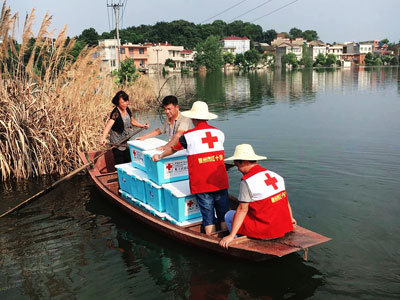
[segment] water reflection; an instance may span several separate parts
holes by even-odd
[[[189,109],[193,100],[199,100],[206,101],[214,111],[220,113],[224,118],[227,109],[241,113],[248,111],[256,110],[265,105],[271,105],[286,101],[291,104],[296,104],[315,101],[316,95],[333,91],[352,92],[374,91],[384,88],[389,84],[398,81],[398,67],[358,67],[353,69],[349,68],[338,69],[324,68],[313,70],[298,70],[289,72],[283,71],[261,71],[246,73],[232,71],[197,74],[193,76],[179,76],[175,75],[174,79],[167,82],[164,89],[173,93],[184,86],[186,91],[191,91],[182,94],[191,101],[182,105],[183,109]]]
[[[145,270],[152,279],[158,290],[173,294],[173,298],[190,299],[268,299],[274,298],[297,299],[302,299],[313,295],[317,287],[324,284],[321,273],[316,269],[303,261],[299,255],[291,255],[283,259],[270,261],[257,264],[233,260],[206,253],[200,250],[182,245],[176,243],[134,221],[109,205],[93,198],[88,204],[88,210],[97,215],[106,215],[110,217],[110,222],[115,222],[118,229],[115,245],[119,250],[124,261],[130,278],[135,278]],[[140,296],[151,296],[145,293]]]

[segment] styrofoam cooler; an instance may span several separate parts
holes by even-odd
[[[143,171],[139,169],[132,167],[131,171],[130,169],[130,174],[132,177],[131,196],[134,198],[144,203],[146,203],[146,198],[145,183],[148,179],[148,178],[147,174]]]
[[[130,169],[133,169],[132,165],[130,163],[127,163],[123,164],[115,165],[115,167],[117,170],[117,172],[119,184],[120,189],[128,193],[131,193],[131,187],[133,183],[132,180],[132,178],[129,174]]]
[[[148,177],[154,182],[160,185],[166,183],[180,181],[188,179],[188,170],[187,157],[186,150],[181,150],[156,162],[151,161],[154,154],[161,154],[163,151],[153,150],[148,150],[143,152],[144,156],[145,165]]]
[[[181,222],[201,217],[200,209],[195,196],[190,193],[189,180],[180,181],[161,185],[163,186],[164,196],[166,212],[176,220],[179,222]]]
[[[160,212],[164,212],[165,211],[165,207],[164,194],[162,188],[162,186],[158,185],[150,180],[146,180],[145,183],[146,199],[146,203],[148,204],[155,209]]]
[[[148,138],[148,139],[141,141],[143,140],[138,140],[128,141],[128,143],[131,159],[131,164],[135,167],[145,171],[145,169],[144,156],[143,151],[155,149],[158,147],[163,146],[167,143],[166,141],[156,138]]]

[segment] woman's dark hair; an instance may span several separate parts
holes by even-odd
[[[174,104],[172,105],[176,106],[178,105],[178,100],[175,96],[171,95],[164,97],[162,101],[162,107],[164,107],[170,104]]]
[[[120,98],[121,98],[125,101],[129,101],[129,97],[128,94],[121,90],[119,91],[115,94],[115,95],[112,100],[112,103],[117,106],[118,106]]]

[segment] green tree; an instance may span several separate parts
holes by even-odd
[[[274,54],[270,53],[264,53],[261,58],[263,61],[265,66],[266,64],[269,67],[271,67],[275,65],[275,58]]]
[[[369,51],[366,55],[364,60],[366,65],[374,65],[374,57],[372,53],[370,52]]]
[[[336,56],[335,55],[331,53],[332,54],[329,54],[327,55],[325,65],[327,66],[331,66],[335,64],[337,60]]]
[[[90,46],[94,46],[98,45],[99,36],[97,32],[94,28],[90,28],[82,31],[81,35],[79,35],[78,40],[82,41]]]
[[[385,65],[389,65],[391,60],[391,56],[387,55],[383,57],[383,62],[384,60]]]
[[[374,61],[374,65],[375,65],[379,66],[383,64],[382,60],[380,59],[382,58],[377,57]]]
[[[302,30],[299,29],[295,27],[294,26],[291,30],[290,28],[289,34],[292,39],[296,39],[296,38],[304,36],[303,35],[303,34]]]
[[[225,64],[233,64],[235,60],[235,55],[234,57],[233,53],[229,52],[225,52],[224,54],[223,52],[223,59]]]
[[[86,43],[82,41],[78,40],[76,40],[76,41],[73,48],[71,52],[70,52],[73,58],[73,61],[76,61],[77,58],[80,53],[84,48],[86,45]]]
[[[393,65],[398,65],[399,64],[399,60],[397,56],[393,56],[391,59],[390,64]]]
[[[302,46],[302,57],[300,63],[301,64],[306,68],[311,68],[313,65],[313,61],[312,56],[310,52],[310,48],[304,43]]]
[[[264,37],[265,41],[269,44],[271,44],[272,41],[276,38],[278,33],[273,29],[271,29],[269,30],[264,33]]]
[[[173,60],[169,58],[167,60],[166,58],[165,65],[166,66],[173,68],[175,67],[175,64]]]
[[[389,40],[386,38],[380,41],[382,44],[387,44],[388,45],[389,44]]]
[[[114,75],[116,75],[116,81],[118,85],[131,82],[135,81],[138,76],[139,76],[136,70],[135,63],[134,65],[134,60],[131,58],[127,58],[121,62],[120,68],[117,72],[117,70],[114,71]]]
[[[316,65],[318,65],[322,66],[326,64],[326,59],[325,55],[322,54],[324,53],[319,53],[317,57],[316,58]]]
[[[307,30],[303,32],[303,39],[304,37],[307,41],[318,40],[319,37],[318,36],[317,32],[314,30]]]
[[[288,64],[293,68],[291,69],[296,69],[298,67],[298,63],[296,55],[293,53],[287,53],[289,54],[284,54],[281,59],[282,65],[285,66]]]
[[[251,49],[253,50],[249,50],[244,53],[244,57],[246,61],[248,67],[256,67],[258,62],[260,58],[260,55],[257,50]]]
[[[240,53],[236,55],[235,58],[234,64],[238,66],[245,67],[246,67],[246,61],[243,54]]]
[[[197,54],[195,56],[194,62],[196,67],[205,66],[209,70],[216,70],[220,69],[224,63],[222,56],[222,46],[217,36],[209,36],[203,43],[199,43],[196,47]]]

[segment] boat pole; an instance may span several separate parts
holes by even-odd
[[[82,171],[93,164],[92,163],[88,158],[88,163],[76,169],[60,179],[56,181],[48,187],[25,200],[13,208],[4,213],[0,215],[0,219],[1,218],[23,207],[29,203],[48,193],[50,191],[56,186],[60,183],[71,178],[78,173]],[[130,138],[144,130],[144,128],[141,128],[135,131],[122,141],[105,150],[104,150],[98,155],[93,158],[93,162],[94,161],[109,151],[117,147],[130,139]]]

